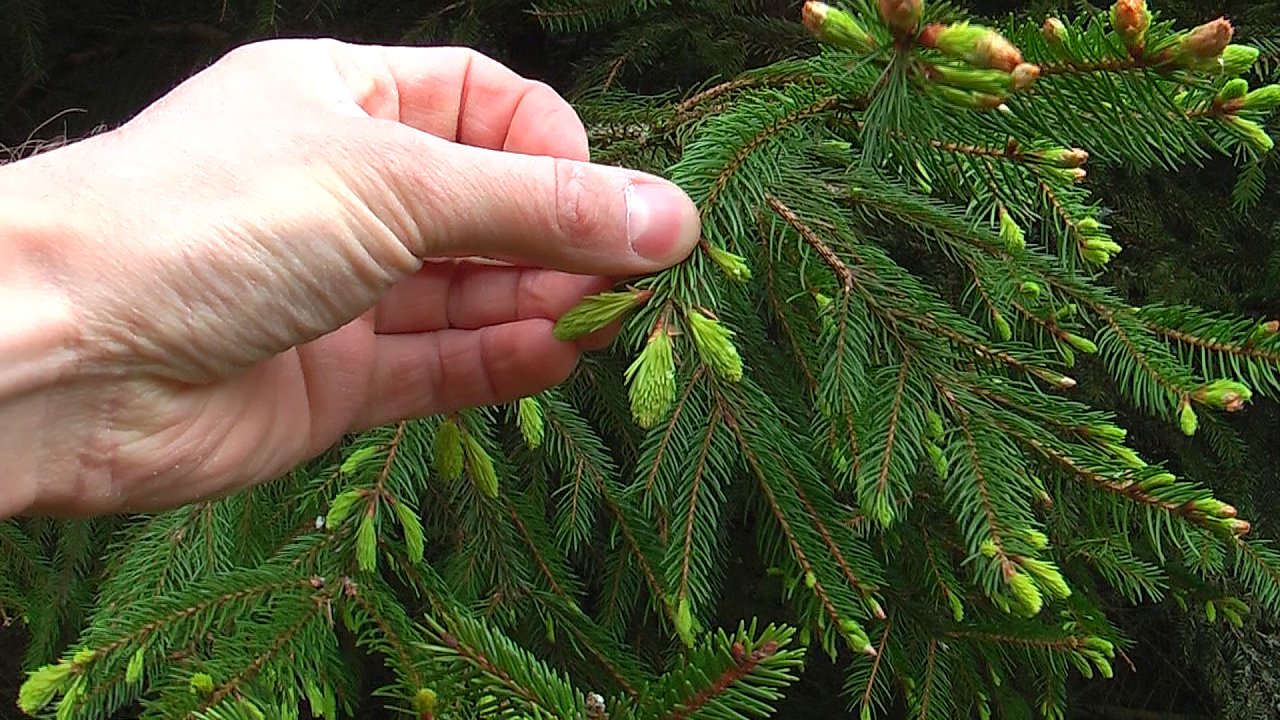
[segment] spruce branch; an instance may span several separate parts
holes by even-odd
[[[803,650],[789,647],[794,632],[791,628],[769,625],[758,629],[755,622],[741,624],[730,634],[720,628],[706,637],[668,673],[643,689],[638,703],[614,704],[609,716],[615,720],[637,720],[644,718],[667,720],[691,720],[695,718],[714,718],[718,720],[743,720],[770,716],[768,704],[781,698],[781,690],[795,681],[795,674],[803,665]]]
[[[535,592],[549,617],[558,618],[561,631],[568,636],[577,650],[590,656],[593,662],[604,670],[609,679],[620,690],[633,698],[638,698],[641,685],[654,680],[654,674],[636,658],[632,649],[606,634],[596,620],[589,616],[573,601],[558,597],[546,598]]]
[[[430,642],[420,646],[422,651],[474,669],[494,684],[471,681],[475,709],[480,712],[497,712],[508,702],[536,717],[561,718],[581,717],[584,711],[582,704],[583,700],[563,674],[553,671],[529,652],[519,647],[507,637],[473,618],[460,614],[444,617],[427,617],[425,629]]]

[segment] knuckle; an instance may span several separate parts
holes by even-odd
[[[556,306],[560,294],[556,292],[558,288],[555,283],[547,282],[546,274],[542,271],[530,268],[520,269],[516,295],[516,316],[520,319],[535,317],[543,317],[552,312]]]
[[[543,94],[559,98],[561,97],[557,91],[548,83],[539,80],[528,78],[522,79],[526,86],[525,95]]]
[[[559,237],[576,243],[584,242],[602,231],[603,221],[599,204],[594,201],[594,192],[585,165],[562,159],[554,159],[555,202],[554,207],[554,228]]]

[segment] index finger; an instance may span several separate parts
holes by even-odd
[[[451,141],[482,148],[587,161],[589,153],[585,128],[570,104],[545,83],[523,77],[493,59],[465,47],[410,47],[363,45],[337,45],[335,60],[357,103],[372,116],[397,121],[414,128]]]

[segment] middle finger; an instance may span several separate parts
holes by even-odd
[[[421,270],[397,284],[378,304],[375,315],[375,332],[379,334],[421,333],[449,328],[471,329],[535,318],[555,320],[577,304],[584,296],[608,290],[614,284],[609,278],[565,273],[551,270],[449,259],[440,261],[428,261]]]

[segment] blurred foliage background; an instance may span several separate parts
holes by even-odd
[[[801,0],[736,0],[744,8],[744,25],[731,33],[712,28],[688,28],[682,48],[668,43],[670,28],[629,27],[562,33],[547,32],[523,0],[404,2],[400,0],[0,0],[0,161],[116,125],[233,46],[256,39],[277,36],[329,36],[369,43],[467,44],[498,58],[520,73],[546,81],[570,97],[600,82],[619,82],[643,91],[686,90],[741,69],[813,48],[796,22]],[[1118,168],[1090,170],[1091,184],[1114,215],[1115,234],[1126,251],[1110,265],[1108,281],[1135,303],[1190,302],[1214,309],[1280,318],[1280,178],[1272,152],[1262,201],[1242,213],[1232,209],[1233,169],[1225,162],[1165,175],[1145,175]],[[1139,609],[1124,619],[1142,654],[1119,664],[1116,680],[1098,683],[1082,718],[1280,718],[1280,628],[1249,622],[1241,631],[1187,620],[1158,607]],[[1181,475],[1213,474],[1217,490],[1239,499],[1242,513],[1259,519],[1255,532],[1274,538],[1280,513],[1280,407],[1262,400],[1237,417],[1213,420],[1192,440],[1103,396],[1083,401],[1117,409],[1140,451],[1178,459],[1171,469]],[[1151,5],[1166,17],[1193,24],[1224,14],[1236,24],[1238,40],[1263,46],[1260,71],[1275,80],[1280,56],[1280,2],[1155,1]],[[1010,12],[1039,18],[1054,12],[1106,12],[1106,3],[975,0],[957,3],[994,19]],[[821,672],[810,678],[812,696],[783,709],[780,718],[831,717],[841,713],[835,674],[825,688]],[[18,682],[16,662],[23,639],[11,627],[0,634],[0,695],[13,698]],[[736,600],[744,608],[771,602],[746,583]],[[1215,423],[1230,423],[1239,436],[1215,431]],[[670,22],[679,24],[679,2],[674,2]],[[1106,388],[1082,377],[1081,388]],[[5,702],[0,717],[17,709]],[[744,569],[746,578],[764,575]]]

